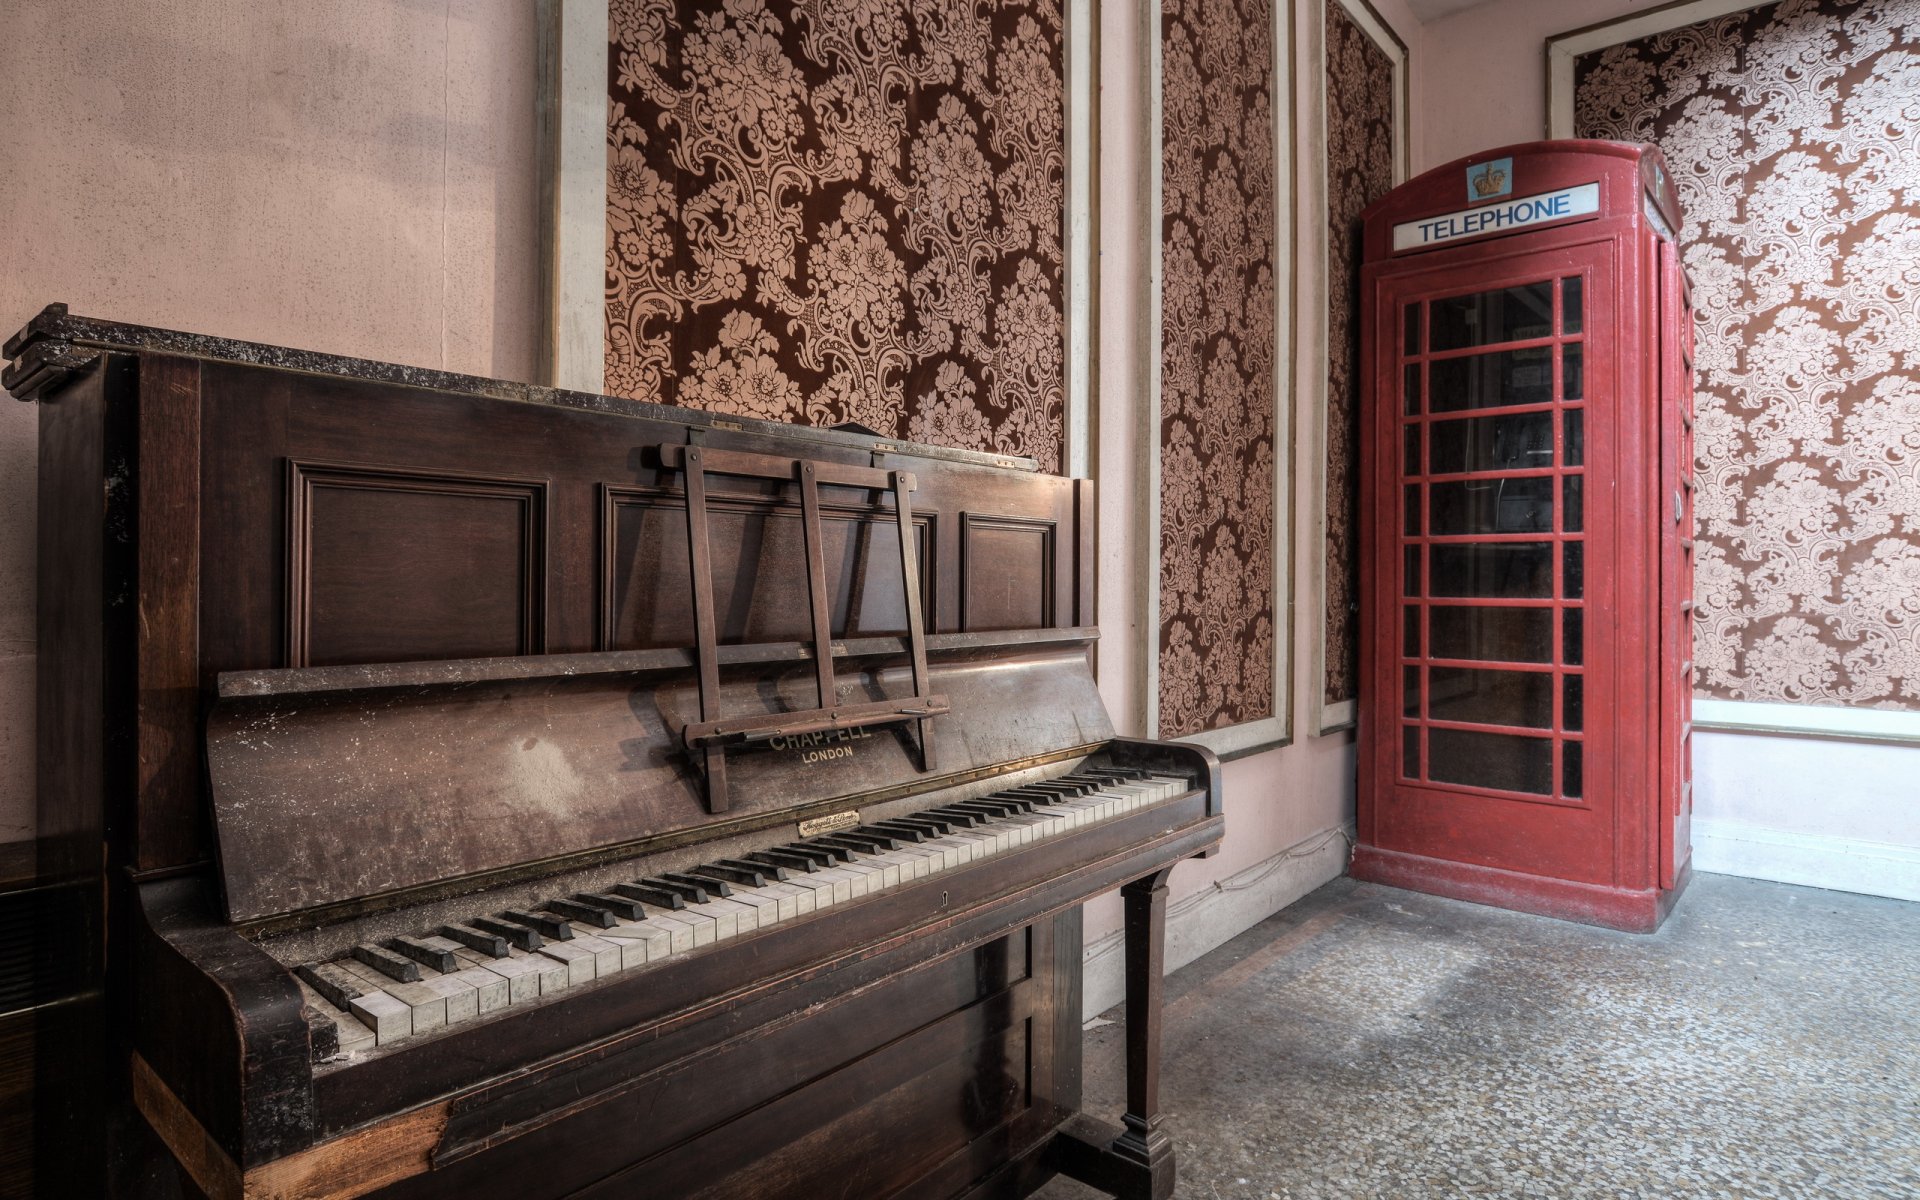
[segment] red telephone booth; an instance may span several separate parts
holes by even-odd
[[[1366,211],[1362,287],[1361,660],[1357,878],[1623,929],[1655,929],[1687,881],[1689,852],[1692,545],[1692,309],[1673,237],[1681,222],[1671,178],[1656,147],[1598,141],[1549,141],[1497,149],[1436,168],[1396,189]]]

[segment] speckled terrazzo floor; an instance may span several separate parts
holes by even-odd
[[[1701,874],[1657,935],[1620,934],[1338,879],[1169,979],[1162,1098],[1180,1154],[1178,1196],[1185,1200],[1362,1197],[1920,1197],[1920,904]],[[1088,1032],[1086,1111],[1115,1120],[1123,1097],[1120,1025]],[[1039,1193],[1046,1200],[1079,1200],[1095,1193],[1058,1180]]]

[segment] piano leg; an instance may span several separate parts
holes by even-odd
[[[1173,1194],[1175,1174],[1173,1145],[1160,1126],[1158,1095],[1164,951],[1164,923],[1169,867],[1123,886],[1126,989],[1127,1110],[1118,1132],[1109,1124],[1082,1116],[1064,1126],[1053,1144],[1053,1164],[1063,1174],[1125,1200],[1165,1200]]]

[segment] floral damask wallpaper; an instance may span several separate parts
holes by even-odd
[[[1350,18],[1337,0],[1325,0],[1328,341],[1326,421],[1325,668],[1324,703],[1337,704],[1357,695],[1356,588],[1358,560],[1357,491],[1361,211],[1395,185],[1394,61]]]
[[[1655,141],[1668,156],[1686,215],[1681,237],[1698,311],[1696,509],[1699,526],[1695,656],[1704,688],[1723,698],[1920,708],[1920,4],[1912,0],[1791,0],[1595,52],[1576,63],[1575,120],[1580,136]]]
[[[1064,164],[1061,10],[1055,0],[613,0],[610,6],[606,335],[606,389],[616,394],[762,418],[827,425],[853,420],[888,436],[1035,457],[1047,471],[1062,466],[1062,249]]]
[[[1274,444],[1276,302],[1273,257],[1276,184],[1273,148],[1271,0],[1163,0],[1161,491],[1159,703],[1161,734],[1169,737],[1261,719],[1274,714]]]

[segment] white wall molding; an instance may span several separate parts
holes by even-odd
[[[1354,832],[1347,825],[1329,827],[1266,859],[1209,884],[1169,904],[1166,915],[1165,970],[1168,974],[1191,962],[1346,871]],[[1124,997],[1124,932],[1117,930],[1088,943],[1083,954],[1083,1019],[1092,1017],[1121,1002]]]
[[[1693,706],[1693,724],[1697,729],[1768,736],[1804,737],[1859,742],[1920,745],[1920,711],[1909,711],[1695,698]]]
[[[1788,832],[1738,821],[1695,818],[1692,828],[1694,870],[1915,901],[1920,901],[1920,848],[1830,835]]]

